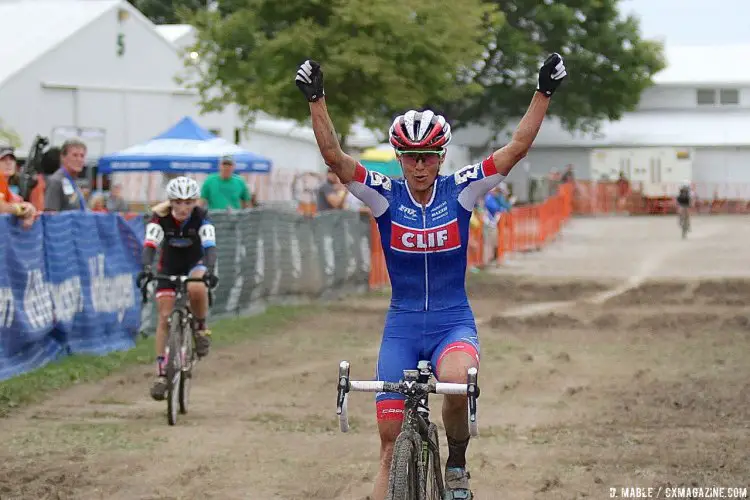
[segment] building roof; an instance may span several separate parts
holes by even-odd
[[[189,34],[193,31],[193,26],[186,24],[166,24],[162,25],[157,25],[156,28],[157,32],[167,40],[172,43],[176,42],[181,38]]]
[[[750,51],[750,44],[729,45],[697,46],[665,46],[666,68],[654,76],[653,80],[658,85],[683,85],[750,84],[750,65],[744,64]]]
[[[628,113],[620,121],[603,123],[598,134],[580,134],[572,135],[566,132],[559,126],[559,122],[553,121],[543,128],[536,145],[603,146],[671,146],[700,147],[745,146],[750,145],[750,136],[746,133],[750,126],[750,114],[749,110],[726,111],[696,111],[678,112],[644,112]]]
[[[113,8],[121,4],[121,0],[11,0],[0,2],[0,17],[2,24],[0,31],[0,47],[2,47],[2,57],[0,61],[0,85],[37,59],[58,46],[65,40]]]
[[[749,110],[726,111],[696,111],[678,112],[673,111],[628,113],[620,121],[602,123],[598,134],[571,134],[565,131],[556,119],[546,120],[534,144],[543,147],[620,147],[645,146],[706,147],[749,146],[750,140],[747,131],[750,127],[750,114]]]
[[[750,110],[736,110],[706,111],[702,110],[686,111],[662,111],[626,113],[619,122],[603,122],[597,134],[586,134],[579,132],[572,134],[566,131],[555,116],[546,118],[534,143],[534,148],[599,147],[636,147],[640,146],[689,147],[727,147],[750,146],[750,135],[746,134],[750,126]],[[456,144],[474,147],[497,147],[506,143],[516,124],[512,122],[509,127],[499,135],[495,141],[488,143],[488,129],[476,126],[458,129],[454,133],[454,140]]]

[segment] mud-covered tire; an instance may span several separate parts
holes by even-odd
[[[189,330],[183,333],[182,341],[185,348],[185,366],[182,366],[182,370],[179,387],[179,412],[186,415],[188,411],[190,391],[192,379],[192,370],[194,366],[194,356],[193,333],[192,328],[189,328]]]
[[[421,440],[417,434],[402,432],[398,437],[394,445],[393,457],[390,470],[388,488],[385,500],[420,500],[421,470],[420,460]]]
[[[167,379],[167,418],[168,424],[172,426],[176,424],[180,405],[180,392],[182,373],[181,353],[182,333],[181,323],[182,315],[180,311],[172,311],[169,321],[169,334],[168,341],[169,353],[167,361],[166,373]]]
[[[440,454],[440,443],[438,429],[434,423],[430,423],[428,430],[428,457],[426,467],[424,471],[425,477],[424,485],[425,489],[422,493],[422,498],[426,500],[442,500],[445,491]]]

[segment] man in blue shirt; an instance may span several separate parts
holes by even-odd
[[[512,207],[512,202],[506,198],[508,192],[507,185],[502,181],[498,186],[492,189],[484,198],[485,206],[490,222],[496,222],[499,217],[499,214],[510,211]]]

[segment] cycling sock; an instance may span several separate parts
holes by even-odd
[[[163,356],[157,356],[157,360],[158,374],[160,376],[164,375],[165,357]]]
[[[447,439],[449,454],[446,464],[446,468],[465,468],[466,464],[466,457],[465,457],[470,438],[467,438],[462,441],[455,440],[448,436]]]
[[[206,324],[205,318],[194,318],[195,326],[196,331],[202,331],[206,330]]]

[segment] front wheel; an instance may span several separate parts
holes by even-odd
[[[182,345],[184,362],[180,379],[179,392],[179,410],[181,414],[186,414],[188,410],[189,397],[192,379],[192,371],[194,367],[194,357],[193,334],[192,327],[188,325],[183,333]]]
[[[172,312],[169,321],[168,339],[167,346],[168,350],[166,374],[168,387],[167,400],[167,419],[169,425],[175,425],[177,421],[177,416],[180,403],[180,388],[182,385],[182,355],[181,351],[183,331],[182,330],[182,313],[177,310]]]
[[[389,482],[386,500],[421,500],[419,492],[423,487],[420,480],[422,476],[420,455],[421,449],[421,439],[415,433],[402,432],[395,442],[389,478]]]
[[[427,434],[428,440],[422,445],[427,447],[426,453],[426,457],[423,457],[424,465],[423,470],[425,474],[424,490],[421,498],[427,500],[442,500],[444,493],[444,485],[441,467],[438,429],[434,423],[430,423]]]

